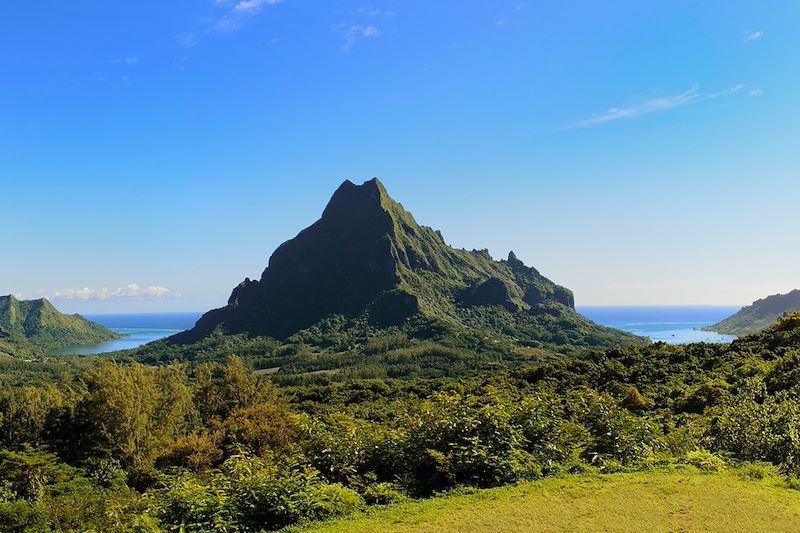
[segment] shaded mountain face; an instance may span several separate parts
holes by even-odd
[[[321,219],[275,251],[259,281],[246,280],[233,291],[227,307],[204,316],[197,327],[204,335],[221,323],[231,332],[245,331],[281,338],[307,327],[330,314],[358,314],[382,294],[397,286],[401,282],[392,253],[393,220],[390,211],[391,206],[383,188],[376,183],[359,187],[347,182],[337,191],[324,212]]]
[[[752,304],[743,308],[733,315],[716,324],[706,329],[720,333],[741,336],[760,331],[769,327],[785,315],[800,311],[800,290],[795,290],[785,294],[777,294],[756,301]]]
[[[9,296],[0,296],[0,338],[21,341],[27,341],[48,346],[63,346],[101,342],[120,337],[112,331],[98,324],[86,320],[78,315],[67,315],[60,313],[47,299],[31,300],[20,300],[9,294]]]
[[[392,199],[380,181],[373,179],[359,186],[346,180],[335,193],[318,221],[276,249],[259,281],[245,279],[233,292],[226,306],[203,315],[194,329],[172,338],[177,343],[194,342],[218,329],[226,333],[246,333],[284,339],[333,315],[364,319],[376,327],[399,326],[412,317],[421,317],[452,328],[473,328],[494,320],[490,315],[496,311],[503,311],[502,329],[509,335],[519,334],[516,322],[540,321],[538,328],[580,327],[586,336],[619,334],[621,339],[630,341],[633,337],[595,325],[574,311],[574,298],[571,291],[552,282],[510,253],[506,261],[494,261],[487,251],[465,251],[448,246],[439,232],[418,224],[410,213]]]

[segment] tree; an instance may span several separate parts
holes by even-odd
[[[98,445],[125,465],[138,467],[149,465],[160,450],[186,433],[189,423],[195,412],[191,400],[191,394],[183,367],[176,366],[154,369],[135,364],[128,367],[109,362],[103,362],[86,376],[87,394],[79,407],[78,417],[89,422],[93,444]]]

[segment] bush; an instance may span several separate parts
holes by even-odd
[[[254,455],[260,456],[268,453],[285,451],[294,446],[297,441],[299,432],[299,417],[283,408],[273,405],[261,404],[233,412],[224,422],[222,428],[222,447],[229,453],[234,453],[242,448]]]
[[[624,398],[621,403],[621,406],[626,409],[633,412],[639,412],[645,410],[648,406],[648,400],[634,387],[629,387]]]
[[[762,462],[757,462],[753,463],[747,462],[737,465],[736,473],[742,477],[758,480],[763,480],[772,478],[776,478],[780,475],[778,470],[773,464]]]
[[[168,488],[160,493],[161,507],[159,515],[163,523],[181,528],[209,531],[250,531],[275,530],[304,521],[324,519],[348,514],[363,505],[364,501],[356,492],[339,485],[326,484],[317,471],[303,465],[300,459],[269,459],[235,456],[227,460],[221,469],[207,483],[191,475],[182,475],[170,482]]]
[[[533,456],[524,449],[525,438],[521,427],[514,424],[512,404],[492,395],[483,397],[465,396],[455,393],[437,393],[429,400],[422,403],[416,411],[410,414],[402,424],[399,437],[392,452],[393,469],[414,494],[426,495],[462,484],[484,487],[496,486],[525,478],[537,469]]]
[[[223,495],[215,491],[213,486],[205,484],[193,476],[186,474],[168,481],[168,488],[159,494],[159,506],[157,515],[164,524],[169,525],[181,530],[210,531],[223,531],[228,519],[223,510]]]
[[[177,440],[156,459],[156,466],[162,468],[170,466],[184,468],[197,472],[209,469],[222,460],[223,452],[219,448],[213,436],[207,433],[198,434],[194,433]]]
[[[689,452],[683,457],[682,462],[685,464],[693,466],[705,472],[719,472],[725,469],[725,461],[721,458],[705,450],[695,450]]]
[[[789,472],[800,473],[800,434],[797,429],[800,425],[800,405],[794,396],[785,391],[768,397],[762,382],[750,386],[749,390],[739,395],[732,403],[713,418],[707,436],[709,441],[718,449],[732,453],[739,459],[750,461],[765,461],[781,466]]]
[[[369,505],[387,505],[402,502],[408,500],[408,496],[394,484],[390,483],[379,483],[379,484],[367,486],[362,495],[365,501]]]
[[[21,532],[32,533],[45,532],[49,531],[48,524],[49,518],[49,514],[47,510],[44,506],[30,503],[24,500],[16,500],[18,501],[0,503],[0,533],[17,533]]]
[[[659,437],[654,424],[623,409],[619,409],[616,402],[611,396],[599,393],[591,389],[580,389],[569,394],[568,399],[569,410],[577,421],[587,429],[591,437],[587,452],[600,455],[605,459],[612,458],[626,465],[640,462],[657,450],[659,443]]]

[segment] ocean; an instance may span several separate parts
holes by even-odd
[[[200,317],[202,313],[196,313],[123,314],[84,315],[85,318],[102,325],[125,337],[93,345],[72,346],[53,351],[52,355],[87,355],[107,353],[135,348],[154,341],[159,340],[191,328]]]
[[[701,331],[700,328],[713,324],[738,311],[739,307],[729,306],[579,306],[576,310],[597,323],[647,337],[654,341],[662,341],[673,344],[700,342],[729,343],[736,337]],[[103,325],[124,336],[123,338],[93,345],[67,347],[53,352],[54,355],[80,355],[101,354],[130,349],[173,335],[192,327],[203,313],[126,314],[86,315],[85,318]]]
[[[700,331],[700,328],[714,324],[738,311],[740,307],[732,306],[580,306],[576,309],[582,314],[597,323],[649,338],[654,342],[661,341],[672,344],[680,344],[700,342],[715,343],[730,343],[736,336],[718,334],[713,332]]]

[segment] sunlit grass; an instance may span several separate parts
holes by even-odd
[[[598,476],[578,476],[525,483],[514,486],[465,494],[456,494],[424,501],[394,505],[353,518],[305,528],[305,532],[341,532],[345,533],[376,532],[476,533],[495,532],[567,532],[710,531],[723,532],[800,531],[800,492],[787,489],[778,478],[771,477],[763,480],[747,479],[735,474],[700,474],[687,471],[625,474]]]

